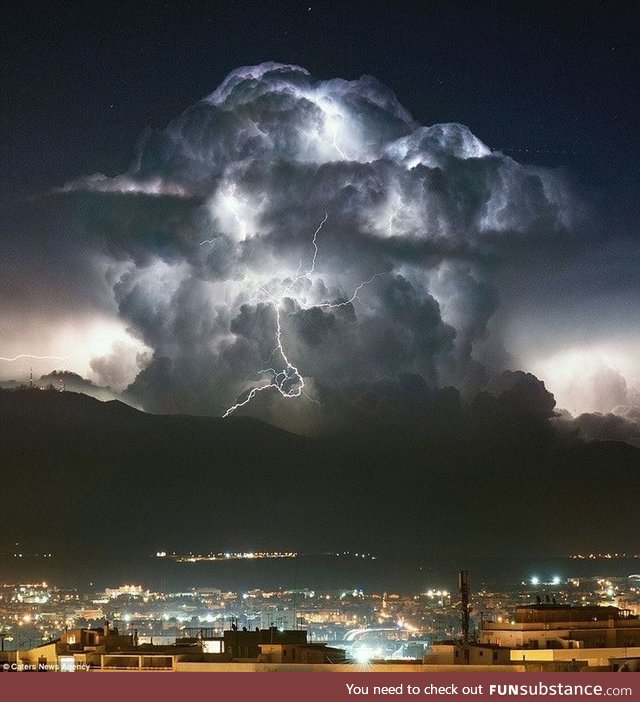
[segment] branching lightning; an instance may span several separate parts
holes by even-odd
[[[328,213],[325,211],[325,216],[318,227],[315,231],[312,239],[312,243],[314,250],[310,268],[303,273],[300,273],[302,265],[301,260],[299,263],[298,268],[291,283],[286,287],[282,295],[282,300],[290,292],[293,287],[299,280],[304,279],[315,272],[315,266],[318,253],[317,237],[323,226],[326,222],[328,218]]]
[[[339,302],[334,303],[326,302],[322,302],[315,305],[315,307],[332,309],[352,304],[358,296],[358,294],[363,287],[372,283],[376,279],[382,275],[382,273],[376,273],[369,279],[360,283],[355,289],[352,295],[349,299]]]
[[[227,409],[223,416],[226,418],[236,410],[248,404],[259,393],[269,389],[276,389],[284,399],[291,399],[303,395],[312,401],[318,403],[304,391],[305,385],[304,379],[300,373],[298,368],[289,358],[283,346],[283,336],[281,315],[284,300],[289,297],[294,286],[301,280],[307,279],[314,273],[319,250],[317,242],[317,237],[328,218],[327,212],[315,231],[312,238],[313,254],[309,268],[302,270],[301,260],[294,275],[290,281],[278,295],[257,284],[260,293],[275,312],[276,330],[276,344],[270,356],[270,360],[279,356],[282,362],[282,368],[267,367],[258,371],[257,375],[268,375],[272,376],[264,384],[252,388],[244,400],[235,404]],[[315,307],[332,309],[348,305],[354,302],[362,288],[371,283],[382,274],[377,273],[368,280],[362,282],[357,286],[349,299],[339,302],[321,302],[310,306]]]
[[[272,354],[272,358],[279,353],[285,365],[280,371],[273,368],[266,368],[258,371],[258,376],[269,373],[273,376],[270,381],[265,384],[251,389],[244,401],[237,403],[226,410],[223,417],[227,417],[237,409],[247,404],[254,398],[256,394],[270,388],[276,389],[284,398],[298,397],[302,394],[304,386],[304,380],[300,374],[298,368],[290,361],[285,352],[282,343],[281,312],[280,305],[275,303],[271,302],[276,314],[276,346]]]

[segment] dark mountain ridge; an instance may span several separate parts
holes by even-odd
[[[335,437],[309,438],[292,434],[254,419],[145,414],[116,401],[102,402],[77,393],[33,390],[0,390],[0,517],[3,525],[0,552],[18,541],[37,550],[127,556],[166,550],[363,550],[379,553],[405,554],[407,558],[437,558],[443,555],[513,555],[528,551],[535,554],[556,555],[579,550],[634,550],[640,541],[637,506],[640,495],[640,450],[620,442],[589,443],[559,437],[542,425],[507,439],[503,433],[454,431],[438,435],[392,422]]]

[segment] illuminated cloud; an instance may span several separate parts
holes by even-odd
[[[555,172],[520,164],[485,145],[461,124],[419,125],[401,105],[391,91],[373,78],[318,81],[302,68],[272,63],[237,69],[213,92],[159,131],[147,133],[128,172],[111,179],[97,174],[64,186],[82,215],[83,233],[106,267],[118,316],[153,355],[127,393],[149,410],[221,413],[266,381],[259,371],[276,364],[276,308],[280,314],[283,349],[301,374],[308,395],[287,403],[276,393],[264,393],[245,410],[289,427],[295,420],[314,423],[348,387],[416,376],[433,388],[452,383],[468,394],[479,391],[492,373],[505,367],[499,330],[490,326],[501,299],[492,272],[499,263],[512,258],[519,241],[542,252],[571,233],[579,211],[561,177]],[[106,381],[115,374],[113,358],[92,361],[94,372]],[[313,234],[326,218],[315,244]]]
[[[154,196],[187,197],[188,193],[184,187],[165,181],[158,177],[143,181],[130,178],[126,174],[110,178],[102,174],[98,173],[68,183],[56,190],[61,193],[80,192],[116,193],[125,194],[140,194]]]
[[[596,349],[585,348],[565,350],[533,365],[534,372],[546,381],[548,387],[553,391],[559,406],[575,415],[586,412],[609,413],[614,407],[629,403],[629,388],[615,355]]]

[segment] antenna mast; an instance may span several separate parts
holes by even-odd
[[[462,627],[463,643],[468,644],[469,640],[470,607],[469,600],[469,575],[467,570],[461,570],[459,573],[459,590],[461,597],[461,621]]]

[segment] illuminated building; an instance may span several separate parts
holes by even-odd
[[[640,653],[640,620],[629,611],[610,606],[576,606],[545,603],[517,607],[513,620],[502,622],[485,621],[480,636],[480,642],[501,645],[509,649],[512,663],[539,664],[548,670],[613,669],[614,663],[619,667],[625,665],[625,661],[637,658]]]
[[[423,662],[427,664],[450,665],[508,665],[511,661],[510,650],[502,646],[491,644],[469,643],[458,641],[438,642],[431,645],[431,653],[423,657]]]
[[[481,643],[490,643],[518,649],[561,649],[631,647],[640,646],[640,620],[629,611],[609,606],[579,606],[542,603],[518,607],[512,620],[504,622],[485,621],[480,636]]]
[[[222,637],[213,636],[211,629],[184,630],[186,635],[171,645],[139,644],[137,632],[124,634],[106,624],[99,629],[76,629],[65,632],[60,639],[29,649],[7,652],[4,659],[12,670],[50,672],[88,670],[121,670],[176,671],[183,664],[194,664],[198,670],[209,665],[220,671],[225,664],[233,666],[237,664],[325,664],[344,663],[346,659],[344,650],[329,647],[323,643],[310,643],[304,630],[279,630],[275,627],[252,630],[234,628],[224,631]]]

